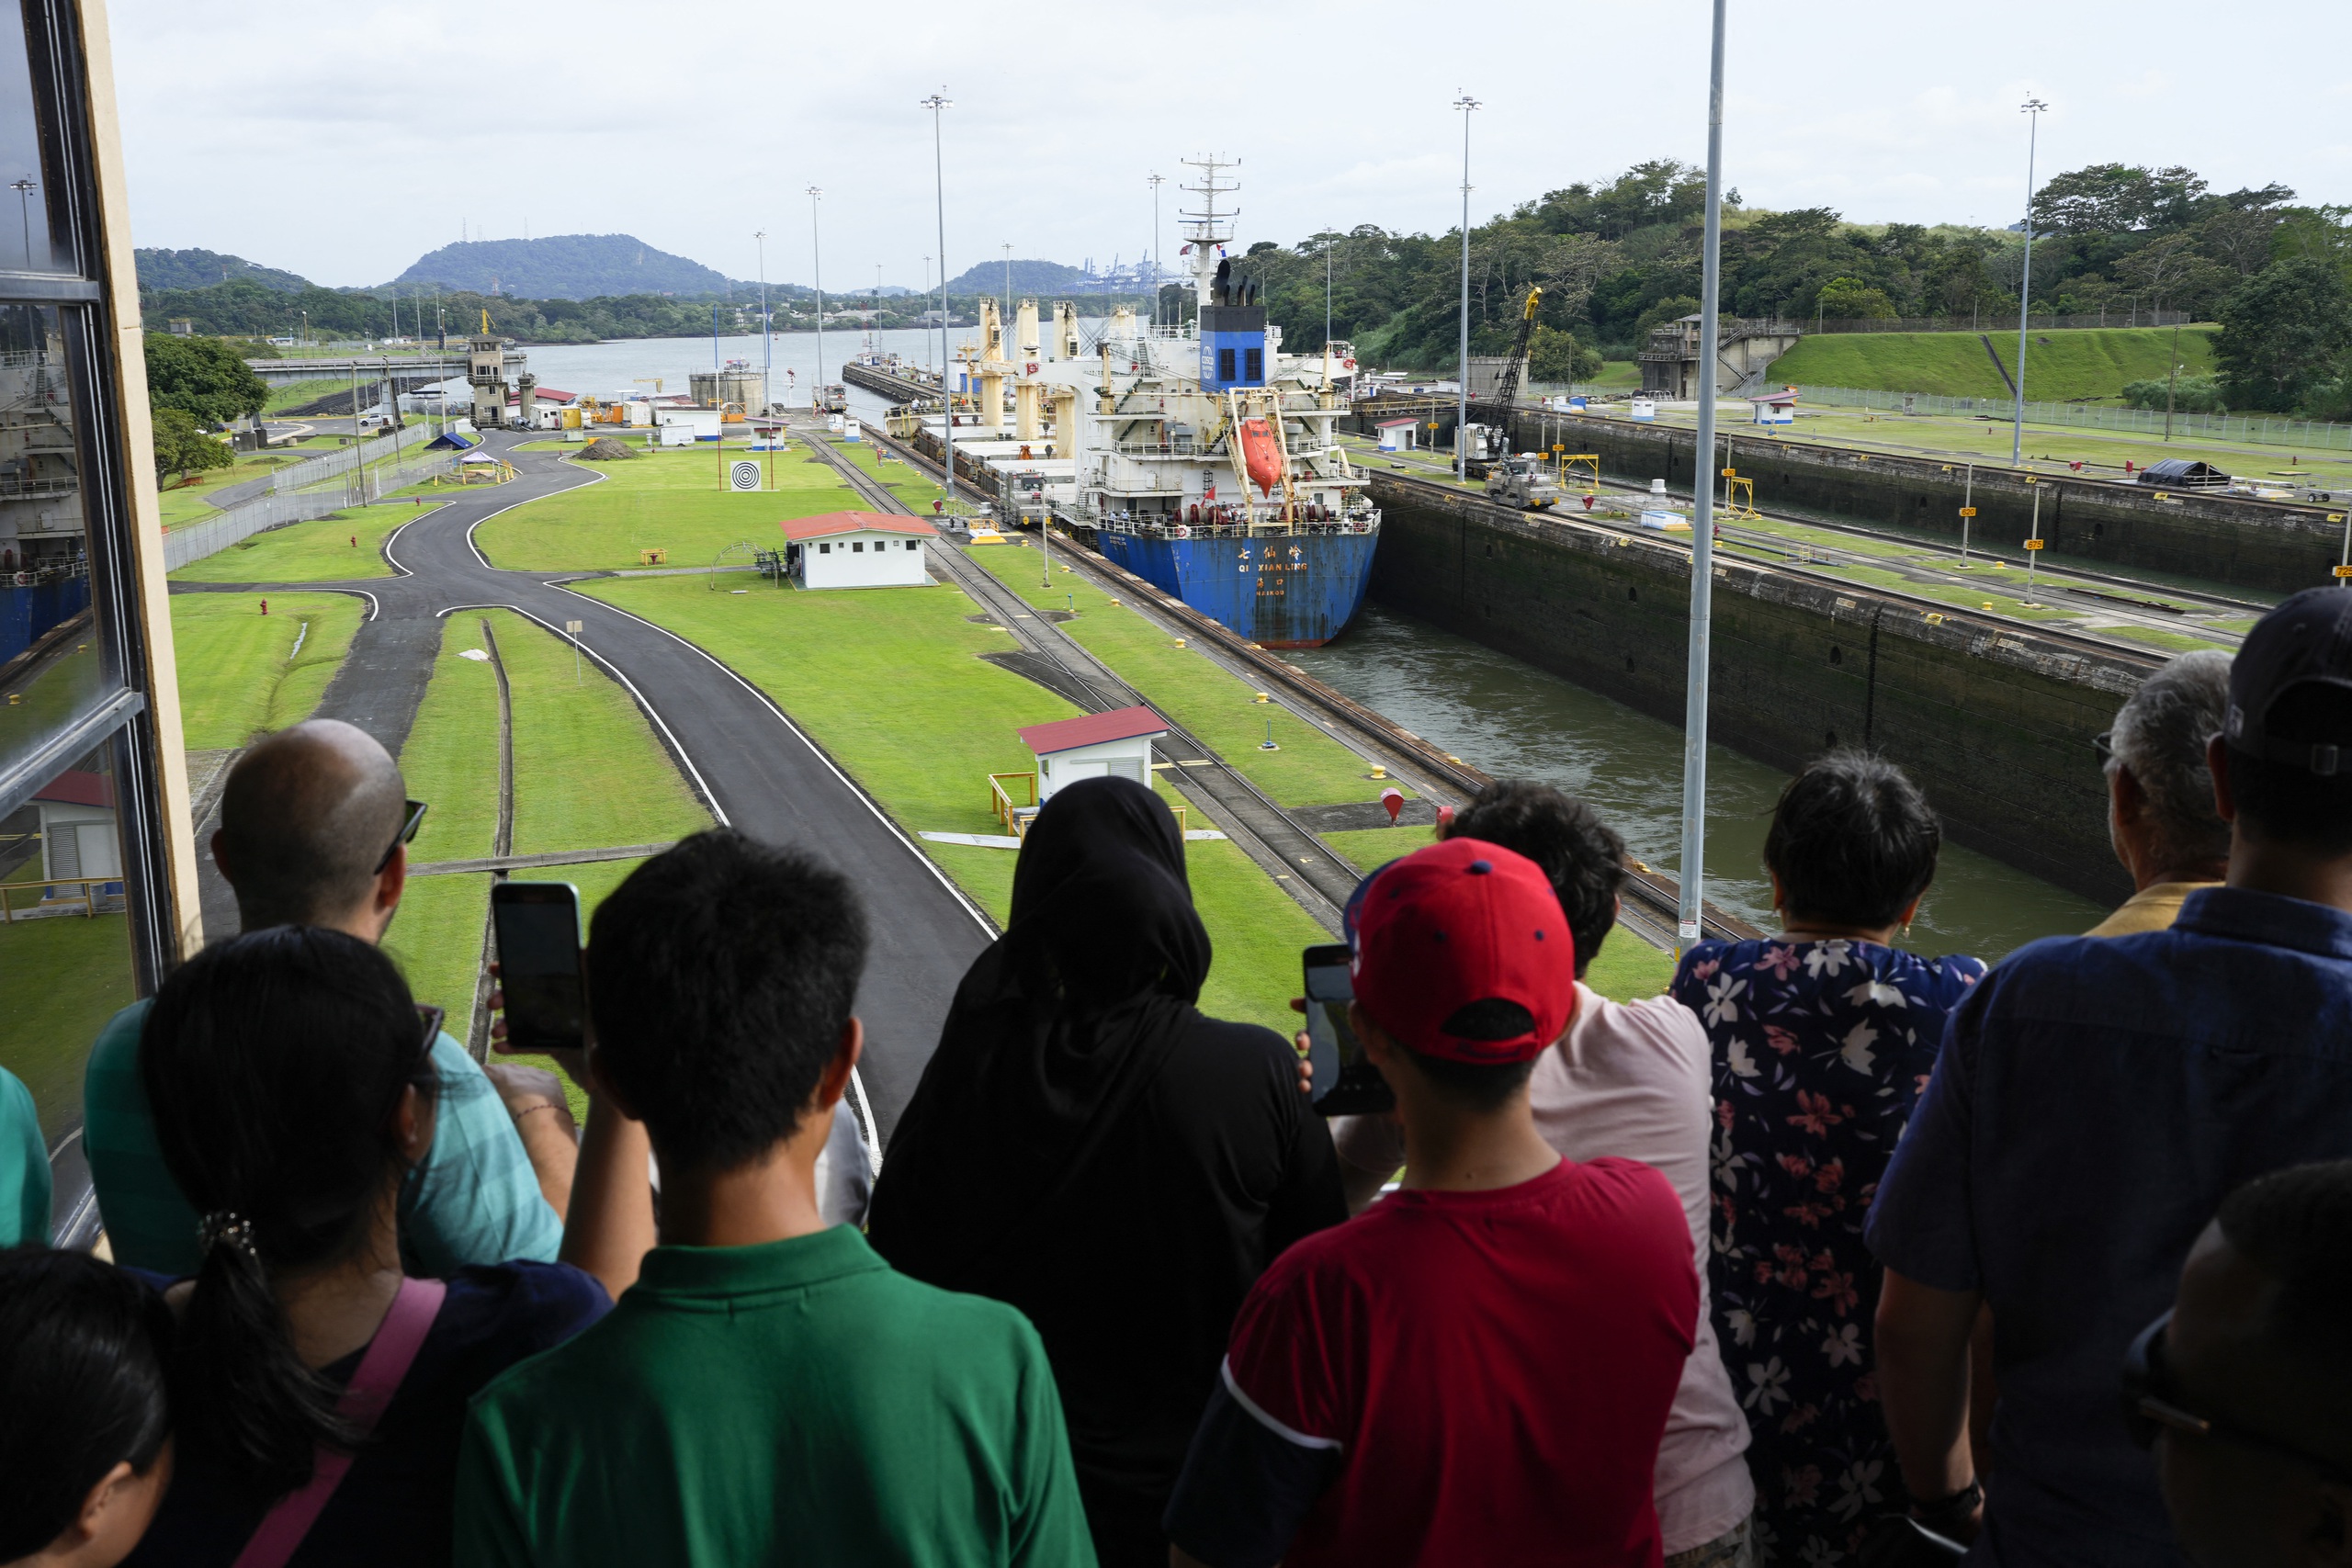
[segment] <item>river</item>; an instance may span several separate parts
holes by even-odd
[[[1340,638],[1325,648],[1290,654],[1301,667],[1493,775],[1540,778],[1594,803],[1624,837],[1636,858],[1670,874],[1679,866],[1681,730],[1484,646],[1370,604]],[[2090,901],[1965,848],[1948,844],[1908,944],[1925,953],[1966,952],[1991,961],[2043,934],[2085,931],[2105,912]],[[1708,897],[1765,929],[1776,929],[1760,853],[1772,807],[1786,774],[1718,745],[1709,753]],[[709,338],[668,338],[527,348],[531,369],[545,385],[606,397],[658,376],[667,390],[684,390],[687,373],[713,366]],[[804,404],[819,365],[815,333],[776,333],[768,345],[772,399]],[[936,364],[940,334],[910,329],[871,333],[876,347]],[[845,329],[824,333],[823,367],[837,380],[843,358],[863,347],[867,333]],[[763,361],[763,340],[741,335],[718,338],[716,357]],[[887,400],[853,385],[848,395],[854,411],[878,419]],[[948,335],[957,344],[974,330],[958,327]]]

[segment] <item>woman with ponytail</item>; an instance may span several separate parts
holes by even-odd
[[[573,1266],[524,1261],[459,1270],[446,1282],[412,1279],[404,1272],[396,1218],[399,1193],[430,1146],[441,1087],[429,1055],[438,1020],[419,1011],[395,966],[378,948],[333,929],[279,926],[206,949],[165,981],[145,1022],[139,1060],[166,1167],[201,1216],[202,1268],[167,1293],[179,1316],[172,1386],[178,1478],[130,1563],[282,1568],[288,1564],[432,1564],[449,1561],[455,1460],[468,1398],[508,1365],[567,1339],[610,1307],[603,1287]]]

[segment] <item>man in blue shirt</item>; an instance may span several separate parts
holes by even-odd
[[[211,851],[234,892],[245,931],[284,924],[329,925],[371,942],[379,942],[406,887],[406,844],[423,807],[407,800],[398,767],[378,741],[347,723],[316,719],[267,737],[241,757],[229,780]],[[442,1278],[469,1264],[555,1260],[562,1232],[514,1124],[491,1081],[457,1041],[444,1032],[435,1040],[431,1060],[443,1083],[432,1148],[402,1185],[398,1213],[402,1250],[414,1272]],[[85,1140],[102,1220],[115,1261],[170,1275],[193,1275],[201,1262],[197,1216],[164,1166],[140,1068],[141,1034],[151,1003],[142,999],[116,1014],[100,1032],[85,1070]]]
[[[2294,595],[2257,624],[2233,661],[2225,730],[2208,749],[2219,814],[2233,824],[2227,885],[2189,894],[2172,929],[2111,939],[2051,938],[2013,954],[1955,1013],[1929,1084],[1876,1197],[1866,1235],[1887,1269],[1875,1347],[1882,1398],[1915,1516],[1954,1535],[1978,1534],[1971,1562],[2097,1567],[2181,1563],[2148,1457],[2133,1446],[2118,1406],[2116,1373],[2134,1337],[2166,1306],[2190,1247],[2228,1191],[2285,1165],[2352,1156],[2352,592],[2330,588]],[[1967,1438],[1968,1340],[1982,1304],[1992,1307],[1999,1400],[1991,1430],[1998,1473],[1987,1503],[1975,1484]]]

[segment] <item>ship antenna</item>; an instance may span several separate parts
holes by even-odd
[[[1186,166],[1199,171],[1197,181],[1180,187],[1198,199],[1197,210],[1181,211],[1180,217],[1185,226],[1198,306],[1211,304],[1211,288],[1216,266],[1216,247],[1231,242],[1233,219],[1238,217],[1238,208],[1220,213],[1217,198],[1238,190],[1238,182],[1224,177],[1227,170],[1238,168],[1239,160],[1227,161],[1213,153],[1182,160]]]

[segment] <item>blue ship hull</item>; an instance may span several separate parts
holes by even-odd
[[[1272,649],[1321,646],[1340,634],[1362,604],[1378,534],[1306,534],[1243,538],[1180,539],[1140,536],[1104,529],[1096,531],[1095,548],[1107,558],[1260,646]]]

